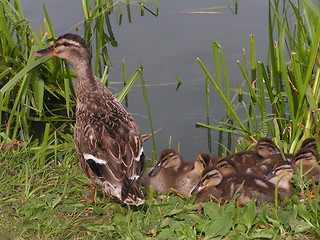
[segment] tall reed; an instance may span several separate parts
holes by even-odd
[[[75,114],[75,102],[76,96],[74,84],[75,73],[64,60],[56,58],[44,58],[36,59],[31,53],[46,46],[45,42],[53,44],[56,37],[47,8],[43,7],[45,17],[44,24],[44,29],[40,28],[40,36],[33,30],[24,16],[20,0],[11,1],[5,0],[0,2],[0,31],[2,35],[0,42],[0,131],[0,142],[4,140],[9,142],[13,139],[19,139],[26,142],[33,136],[35,140],[39,138],[40,147],[45,147],[53,144],[58,148],[67,140],[72,142],[72,138],[65,137],[71,132]],[[91,51],[95,52],[95,63],[94,72],[107,87],[109,83],[109,60],[107,46],[117,47],[117,45],[110,21],[109,16],[116,10],[122,18],[122,8],[120,2],[111,0],[102,0],[94,1],[82,0],[84,20],[84,37]],[[142,71],[137,70],[127,82],[119,95],[119,101],[123,100]],[[144,6],[145,1],[139,2],[141,11],[152,11]],[[124,64],[123,72],[125,82],[127,73]],[[46,152],[40,158],[41,163],[46,159]],[[158,0],[154,0],[156,8],[156,16],[158,9]]]
[[[223,52],[218,42],[213,43],[215,70],[215,75],[210,73],[207,67],[198,58],[197,60],[205,75],[211,82],[226,106],[226,115],[228,120],[224,122],[220,121],[218,127],[196,122],[196,125],[234,134],[234,135],[257,139],[262,136],[272,135],[280,146],[285,142],[289,145],[288,151],[293,152],[299,147],[303,139],[307,137],[318,135],[319,131],[319,114],[318,107],[320,91],[319,84],[320,69],[318,56],[320,39],[320,10],[311,0],[289,1],[269,0],[269,15],[268,19],[269,29],[269,44],[268,59],[265,64],[256,60],[254,35],[249,36],[250,49],[247,60],[247,54],[244,50],[244,61],[238,61],[238,65],[243,78],[243,84],[240,92],[236,92],[233,98],[229,97],[233,91],[230,87]],[[240,117],[244,111],[246,119]]]

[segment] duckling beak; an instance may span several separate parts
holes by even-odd
[[[41,57],[54,56],[58,56],[59,54],[54,50],[54,46],[53,45],[45,49],[39,50],[35,52],[33,52],[33,55],[37,57]]]
[[[203,185],[202,182],[199,182],[197,186],[192,190],[191,195],[194,195],[200,192],[206,188],[207,187]]]
[[[149,172],[149,176],[151,177],[154,176],[160,171],[162,167],[161,163],[159,163]]]
[[[275,172],[274,170],[270,172],[263,177],[267,180],[268,180],[272,178],[274,176]]]

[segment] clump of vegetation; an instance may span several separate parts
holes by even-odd
[[[160,200],[146,190],[147,201],[142,207],[124,206],[110,201],[102,192],[96,202],[91,204],[83,202],[83,196],[89,193],[88,182],[78,166],[73,145],[72,129],[75,110],[75,91],[73,85],[74,72],[61,60],[35,59],[30,53],[44,47],[44,40],[52,41],[55,37],[49,15],[44,7],[46,17],[45,26],[39,37],[25,19],[20,1],[0,1],[0,108],[1,144],[0,169],[0,230],[2,239],[110,239],[170,239],[174,236],[178,239],[319,239],[320,233],[320,187],[296,174],[294,194],[291,198],[271,204],[251,202],[243,208],[232,202],[222,205],[212,202],[194,205],[194,196],[186,200],[171,194]],[[293,152],[299,147],[304,137],[318,136],[319,69],[318,50],[320,39],[320,11],[310,0],[292,1],[269,0],[269,57],[267,63],[257,62],[254,47],[254,37],[250,35],[250,66],[245,52],[243,63],[237,62],[245,81],[234,97],[231,92],[222,49],[218,42],[213,43],[215,78],[198,58],[198,62],[206,75],[207,87],[212,84],[226,104],[228,122],[222,122],[216,127],[200,123],[196,125],[227,132],[235,136],[254,137],[272,135],[278,146],[282,146],[284,151]],[[87,0],[82,0],[85,27],[84,36],[89,45],[95,38],[96,64],[95,73],[108,85],[108,61],[106,45],[117,45],[108,17],[114,11],[118,11],[121,23],[122,15],[122,5],[111,1],[95,1],[93,8]],[[124,65],[124,77],[125,87],[118,97],[122,101],[139,75],[143,83],[142,66],[128,80]],[[146,1],[138,3],[142,13],[146,12],[153,13],[145,5]],[[33,129],[34,124],[43,129],[41,136],[35,136]],[[127,0],[126,8],[130,22],[130,4]],[[247,116],[246,122],[239,117],[242,110]],[[151,113],[149,108],[150,128],[153,133]],[[146,91],[144,87],[144,98],[148,107]],[[209,112],[211,103],[207,100]]]
[[[201,123],[195,123],[198,126],[230,133],[234,135],[257,139],[262,136],[272,135],[275,139],[276,144],[289,153],[295,152],[305,138],[319,135],[319,116],[318,106],[320,94],[319,89],[319,75],[320,71],[318,54],[320,37],[319,10],[310,0],[298,1],[285,1],[269,0],[269,54],[267,63],[259,62],[256,58],[254,36],[249,36],[250,46],[250,52],[243,51],[243,62],[238,60],[238,65],[244,80],[234,95],[232,96],[227,69],[222,48],[218,41],[212,44],[214,56],[215,75],[210,73],[201,61],[197,59],[206,76],[206,81],[216,89],[227,108],[226,114],[227,122],[218,122],[218,126],[212,126]],[[210,103],[207,96],[207,105]],[[239,116],[247,116],[243,119]]]

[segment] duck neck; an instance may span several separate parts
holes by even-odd
[[[74,65],[77,75],[77,97],[81,97],[81,95],[83,95],[87,92],[91,92],[96,90],[97,88],[97,82],[93,73],[92,68],[91,61],[90,59],[87,61],[82,61],[77,64]]]

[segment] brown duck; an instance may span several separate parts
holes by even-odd
[[[92,185],[100,184],[102,188],[109,196],[118,198],[123,203],[135,205],[139,205],[144,203],[144,197],[140,187],[140,173],[143,167],[144,156],[140,133],[139,129],[134,119],[128,113],[117,99],[113,95],[92,72],[91,55],[89,50],[84,40],[78,35],[67,33],[57,39],[54,45],[40,51],[34,52],[34,56],[40,57],[51,56],[56,56],[68,60],[74,67],[78,77],[77,82],[77,94],[76,121],[74,141],[81,167]]]

